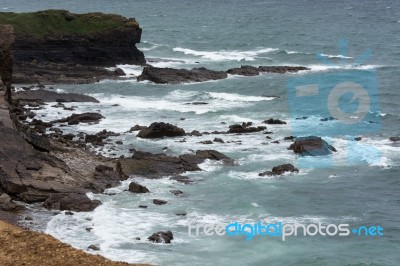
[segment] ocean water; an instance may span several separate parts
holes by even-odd
[[[166,177],[159,180],[133,179],[149,188],[151,194],[137,195],[126,192],[130,180],[108,191],[114,195],[89,195],[104,202],[94,212],[55,216],[48,224],[46,232],[76,247],[85,249],[91,244],[98,244],[102,250],[98,253],[112,259],[130,262],[145,262],[160,265],[398,265],[400,260],[400,179],[400,147],[389,141],[389,137],[400,135],[400,74],[400,4],[396,0],[378,1],[314,1],[262,0],[244,1],[232,0],[210,1],[177,0],[137,1],[72,1],[46,0],[40,1],[0,0],[0,10],[17,12],[47,9],[68,9],[74,12],[101,11],[136,17],[143,29],[142,42],[138,45],[152,66],[186,68],[205,66],[210,69],[222,70],[243,65],[300,65],[310,67],[311,71],[283,75],[265,74],[254,77],[230,76],[224,80],[194,84],[158,85],[147,82],[136,82],[135,76],[141,73],[141,66],[120,65],[129,75],[124,81],[107,81],[86,85],[55,85],[58,91],[86,93],[100,100],[99,104],[88,103],[77,106],[79,112],[97,110],[107,117],[95,125],[75,125],[63,131],[95,133],[103,129],[124,133],[136,124],[147,125],[156,121],[169,122],[190,131],[227,130],[230,124],[246,122],[262,125],[262,121],[272,117],[288,121],[287,125],[267,125],[272,141],[261,133],[242,135],[207,135],[200,137],[173,138],[158,140],[137,139],[134,132],[115,137],[100,151],[111,156],[129,155],[129,148],[178,155],[200,149],[215,149],[235,159],[238,166],[225,166],[217,162],[207,161],[199,166],[204,170],[184,174],[197,182],[191,185],[183,185]],[[294,126],[293,119],[304,114],[294,112],[293,98],[287,89],[288,81],[300,78],[313,81],[314,77],[340,75],[351,78],[361,72],[376,76],[376,84],[370,96],[372,100],[379,98],[379,111],[369,115],[382,126],[370,133],[371,124],[366,123],[363,138],[355,147],[348,139],[353,130],[339,136],[326,134],[320,135],[339,150],[332,158],[308,158],[304,161],[287,149],[292,142],[281,139],[300,132],[318,135],[323,128],[337,128],[339,121],[321,122],[327,107],[324,101],[307,103],[300,100],[294,103],[309,113],[307,118]],[[351,229],[362,225],[384,227],[384,236],[359,236],[352,234],[347,237],[308,236],[288,237],[285,242],[278,237],[258,236],[246,242],[245,236],[188,236],[188,223],[193,222],[200,224],[254,223],[265,219],[270,222],[296,223],[349,224]],[[301,172],[275,177],[259,177],[259,173],[283,163],[293,163]],[[170,230],[175,234],[171,245],[151,243],[145,239],[155,231]],[[50,106],[40,113],[44,121],[70,114]],[[207,145],[198,142],[221,137],[227,143]],[[156,206],[150,202],[155,198],[168,200],[168,205]],[[170,189],[180,189],[186,194],[179,198],[170,193]],[[205,101],[208,105],[191,105],[186,103]],[[368,58],[362,54],[369,49],[373,52]],[[124,145],[114,145],[116,140],[122,140]],[[148,209],[140,209],[138,205],[148,205]],[[188,216],[176,216],[185,211]],[[341,43],[347,41],[347,50]],[[281,140],[275,145],[272,140]],[[113,146],[117,151],[108,151]],[[85,228],[93,228],[89,233]]]

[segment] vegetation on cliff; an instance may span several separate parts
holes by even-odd
[[[128,19],[122,16],[113,14],[94,13],[80,14],[74,14],[64,10],[47,10],[31,13],[22,13],[0,12],[0,24],[9,24],[13,26],[16,34],[23,34],[32,35],[39,38],[45,37],[51,35],[61,35],[65,34],[70,35],[76,35],[99,32],[113,29],[133,27],[139,30],[139,25],[135,19],[133,18]]]

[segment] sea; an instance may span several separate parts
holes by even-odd
[[[101,103],[66,103],[66,107],[75,106],[77,112],[98,111],[105,117],[99,124],[64,127],[64,132],[83,132],[92,134],[104,129],[120,133],[95,151],[111,157],[130,156],[133,149],[176,156],[198,150],[215,149],[236,160],[236,166],[228,166],[216,161],[206,161],[200,165],[201,171],[183,173],[195,183],[186,185],[165,177],[153,180],[134,176],[102,194],[88,194],[91,198],[100,200],[103,204],[92,212],[54,215],[46,225],[45,232],[75,247],[85,250],[92,244],[100,246],[100,251],[89,251],[114,260],[157,265],[400,265],[400,146],[388,138],[400,135],[400,2],[393,0],[318,0],[217,0],[132,0],[128,1],[110,0],[40,0],[0,0],[0,12],[23,12],[47,9],[66,9],[76,13],[95,12],[115,13],[136,18],[143,30],[141,43],[136,46],[144,52],[149,64],[158,67],[184,68],[203,67],[215,70],[225,70],[243,65],[275,65],[306,66],[312,70],[283,74],[267,73],[252,77],[229,75],[227,79],[209,82],[166,85],[135,81],[143,67],[132,65],[117,65],[128,74],[124,80],[104,80],[98,83],[83,85],[52,85],[56,91],[83,93],[97,98]],[[254,126],[266,126],[271,135],[262,133],[191,136],[151,140],[136,138],[137,132],[127,132],[135,124],[147,126],[154,122],[168,122],[188,131],[227,131],[230,125],[252,122]],[[287,149],[292,142],[283,137],[319,135],[338,150],[331,156],[304,158]],[[267,171],[278,165],[291,163],[300,171],[276,176],[258,176],[262,172]],[[45,122],[71,114],[49,105],[37,114]],[[171,230],[174,236],[171,244],[152,243],[146,239],[155,232]],[[305,225],[307,234],[289,235],[283,240],[279,233],[278,226]],[[231,224],[229,233],[207,235],[201,227]],[[152,193],[134,194],[126,191],[131,180],[146,186]],[[258,222],[272,225],[269,229],[278,235],[250,233]],[[262,122],[270,117],[288,122],[282,125],[267,125]],[[316,232],[316,226],[330,226],[330,235]],[[334,229],[341,224],[350,230],[347,235],[341,235]],[[225,143],[203,144],[199,142],[221,137]],[[295,90],[312,86],[314,94],[305,94]],[[151,203],[154,198],[166,200],[168,204],[160,206]],[[169,191],[178,189],[185,193],[176,197]],[[349,120],[325,119],[342,115]],[[345,81],[351,91],[341,90]],[[354,137],[362,137],[361,141],[354,141]],[[237,225],[247,225],[245,231]],[[115,144],[120,139],[123,145]],[[147,205],[147,210],[138,206]]]

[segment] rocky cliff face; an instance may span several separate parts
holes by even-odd
[[[129,19],[121,16],[100,13],[74,14],[64,10],[48,10],[31,13],[0,13],[0,26],[9,25],[13,27],[15,32],[15,42],[13,51],[14,57],[14,83],[37,82],[44,83],[48,82],[52,83],[60,80],[64,83],[75,83],[71,80],[76,79],[78,83],[98,81],[92,77],[116,76],[102,69],[100,70],[96,67],[110,67],[119,64],[146,64],[144,53],[137,49],[136,44],[140,42],[142,30],[133,18]]]
[[[0,86],[0,90],[5,90],[5,97],[9,103],[11,100],[11,87],[13,67],[12,68],[13,62],[12,47],[14,43],[14,34],[13,27],[8,25],[1,25],[0,28]]]

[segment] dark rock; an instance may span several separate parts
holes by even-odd
[[[187,134],[190,136],[202,136],[203,134],[196,130],[194,130],[190,133]]]
[[[295,118],[295,120],[305,120],[309,118],[306,116],[301,117]]]
[[[148,208],[148,206],[144,205],[140,205],[137,207],[142,208]]]
[[[225,143],[224,140],[223,140],[220,138],[216,138],[212,141],[220,143]]]
[[[271,137],[267,136],[266,135],[266,139],[273,139]]]
[[[134,125],[136,126],[131,127],[129,131],[130,132],[137,131],[147,128],[146,126]]]
[[[310,136],[306,137],[301,137],[296,139],[295,142],[288,148],[299,154],[303,156],[320,156],[327,155],[331,154],[332,151],[336,152],[336,149],[332,146],[330,145],[319,137],[313,136]]]
[[[282,73],[295,72],[306,70],[310,70],[310,68],[299,66],[259,66],[259,68],[260,72],[275,73],[284,74]]]
[[[207,140],[203,141],[199,142],[199,143],[204,144],[213,144],[213,141],[209,140]]]
[[[277,144],[281,143],[277,140],[275,141],[270,142],[276,144]]]
[[[237,124],[229,126],[228,134],[229,133],[250,133],[262,131],[266,129],[266,127],[262,126],[254,127],[250,127],[245,123],[241,124],[243,125]]]
[[[228,70],[227,73],[230,74],[235,75],[250,76],[254,76],[259,75],[260,69],[256,67],[247,65],[243,65],[239,68],[233,68]]]
[[[88,249],[89,250],[100,251],[100,247],[96,245],[93,244],[89,246]]]
[[[321,118],[320,121],[327,121],[338,120],[338,119],[333,117],[329,117],[327,118]]]
[[[27,216],[23,219],[30,221],[34,220],[33,219],[31,216]]]
[[[118,76],[124,76],[127,74],[120,68],[116,68],[118,69],[115,69],[114,73]]]
[[[278,119],[270,118],[270,119],[263,121],[263,123],[270,124],[286,124],[286,122]]]
[[[356,141],[361,141],[362,139],[362,137],[357,137],[353,139]]]
[[[174,157],[163,154],[153,154],[145,152],[136,151],[132,157],[133,158],[123,158],[118,160],[117,167],[119,173],[122,179],[125,179],[132,175],[137,175],[149,178],[160,178],[163,176],[171,176],[180,174],[189,171],[197,171],[202,170],[197,166],[206,159],[215,160],[221,160],[226,164],[233,165],[234,161],[221,153],[211,150],[206,150],[204,151],[197,151],[196,154],[185,154],[178,157]]]
[[[167,201],[158,199],[154,199],[153,202],[153,204],[158,205],[164,205],[168,203]]]
[[[170,190],[171,193],[176,196],[180,196],[184,194],[181,190]]]
[[[45,136],[39,135],[33,132],[29,132],[31,133],[25,135],[25,138],[36,150],[46,152],[50,152],[52,149],[51,145],[49,141]]]
[[[227,78],[227,73],[222,71],[216,71],[210,70],[203,68],[193,68],[192,70],[182,69],[163,68],[149,67],[145,67],[141,75],[136,79],[139,81],[149,80],[155,83],[162,84],[176,84],[190,82],[202,82],[210,80],[216,80],[223,79]]]
[[[398,136],[394,137],[390,137],[389,140],[393,142],[395,142],[400,141],[400,137],[396,137]]]
[[[73,215],[75,214],[70,211],[66,211],[65,214],[66,215]]]
[[[168,123],[158,122],[154,122],[156,123],[153,123],[147,128],[140,130],[140,131],[137,136],[141,138],[154,138],[171,137],[184,136],[186,132],[182,129],[176,126],[172,125]]]
[[[206,105],[209,103],[205,102],[191,102],[187,103],[184,104],[188,105],[190,104],[193,105]]]
[[[129,189],[128,190],[133,193],[146,193],[150,192],[146,187],[135,182],[131,182],[129,185]]]
[[[119,145],[122,145],[124,143],[121,141],[116,141],[115,143]]]
[[[52,122],[55,123],[68,123],[68,125],[73,125],[81,123],[96,123],[103,118],[104,118],[101,114],[92,112],[88,112],[86,113],[76,114],[72,114],[72,115],[66,118],[60,119]]]
[[[85,194],[81,193],[51,193],[48,199],[44,202],[43,206],[49,209],[65,210],[76,211],[92,211],[102,203],[97,200],[90,200]]]
[[[267,176],[276,175],[280,175],[286,172],[298,172],[300,171],[291,164],[282,164],[284,165],[279,165],[272,168],[272,171],[267,171],[259,174],[259,176],[264,176],[269,175]]]
[[[42,89],[37,90],[23,91],[14,93],[13,98],[14,100],[27,101],[33,101],[54,102],[91,102],[98,103],[98,100],[90,96],[74,93],[59,93]],[[62,104],[60,107],[64,107]]]
[[[161,231],[153,234],[149,237],[148,236],[148,240],[149,240],[156,243],[171,243],[171,240],[174,240],[173,235],[171,231]]]
[[[297,137],[292,136],[288,136],[283,138],[285,139],[283,140],[292,140],[292,141]]]
[[[176,213],[177,216],[185,216],[188,214],[184,212],[181,213]]]
[[[69,134],[62,135],[63,138],[67,140],[72,141],[75,136],[75,135],[71,133],[67,133]]]
[[[101,131],[93,135],[86,135],[85,138],[85,142],[87,143],[91,143],[95,145],[103,145],[103,140],[104,140],[111,136],[117,136],[121,135],[119,133],[115,133],[111,131],[108,131],[104,129],[104,130]]]

